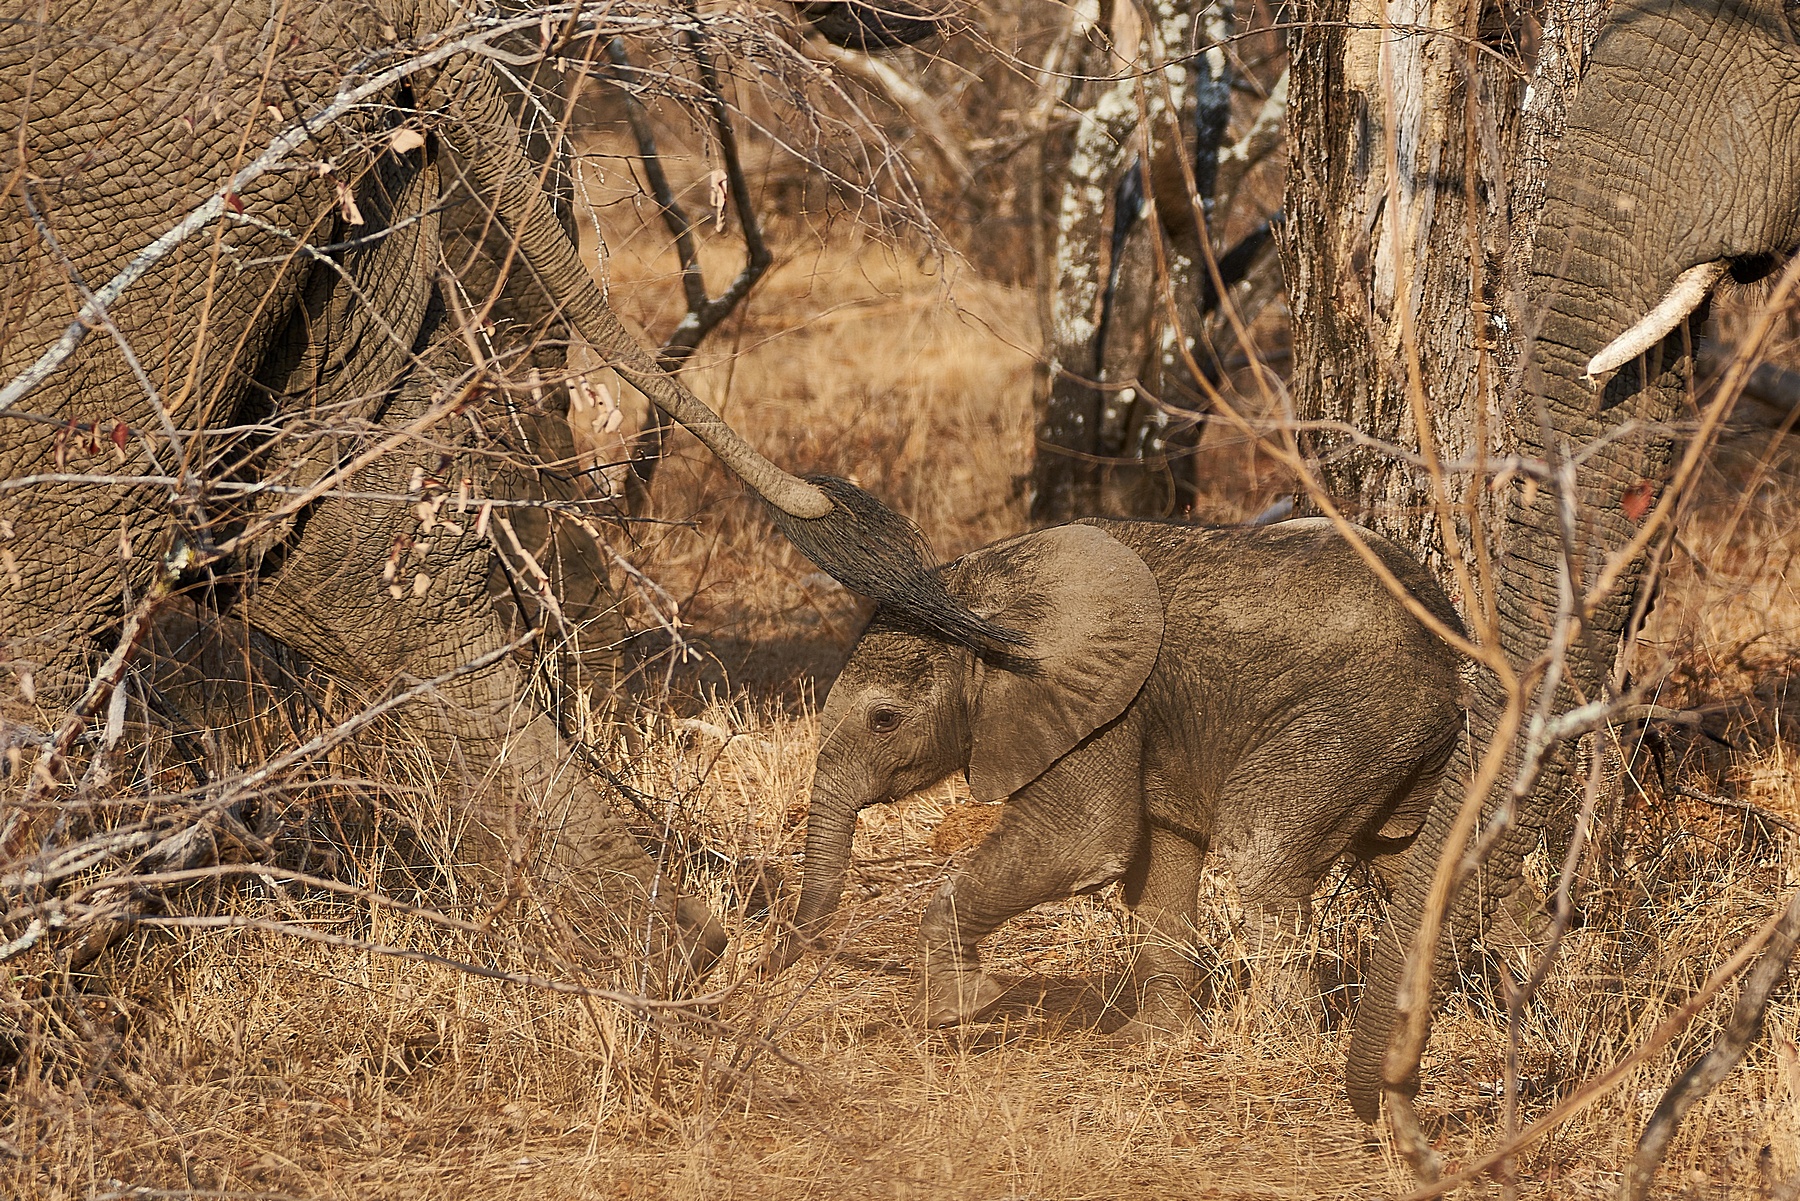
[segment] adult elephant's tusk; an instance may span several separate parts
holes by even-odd
[[[1728,267],[1724,261],[1714,261],[1691,268],[1681,274],[1662,300],[1634,325],[1617,337],[1590,360],[1586,369],[1586,377],[1590,379],[1615,370],[1646,352],[1661,341],[1704,301]]]

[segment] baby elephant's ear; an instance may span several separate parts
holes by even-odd
[[[1140,690],[1158,656],[1163,630],[1162,604],[1157,583],[1144,561],[1130,548],[1094,526],[1075,524],[1045,530],[968,556],[950,568],[952,591],[969,599],[980,613],[1030,639],[1017,663],[980,662],[972,711],[971,792],[978,801],[998,800],[1023,788],[1091,733],[1120,714]]]

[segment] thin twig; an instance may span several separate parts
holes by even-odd
[[[1686,1028],[1689,1023],[1774,937],[1787,918],[1786,910],[1773,916],[1705,980],[1698,990],[1658,1025],[1642,1043],[1575,1094],[1564,1099],[1520,1133],[1452,1174],[1428,1183],[1406,1196],[1402,1201],[1426,1201],[1472,1183],[1493,1170],[1499,1163],[1554,1131],[1560,1125],[1608,1093],[1633,1070],[1660,1050]]]
[[[1705,792],[1686,784],[1676,784],[1668,787],[1667,791],[1671,794],[1699,801],[1717,807],[1738,811],[1753,817],[1760,822],[1778,827],[1794,835],[1800,835],[1800,824],[1747,801]]]
[[[913,124],[949,174],[953,183],[960,189],[968,189],[974,177],[974,169],[962,144],[950,127],[939,104],[928,92],[905,78],[897,69],[877,58],[829,43],[820,37],[809,40],[809,48],[833,67],[853,77],[880,94]]]

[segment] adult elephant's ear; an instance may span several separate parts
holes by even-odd
[[[972,742],[969,776],[972,794],[979,801],[999,800],[1026,786],[1091,733],[1120,714],[1139,691],[1157,659],[1163,634],[1162,601],[1154,575],[1133,550],[1093,525],[1075,524],[1042,531],[975,553],[946,568],[948,587],[986,618],[1023,633],[1029,641],[1020,655],[978,657],[970,718]]]
[[[919,43],[949,31],[959,6],[947,0],[803,0],[795,6],[813,31],[834,44],[867,53],[893,49]]]

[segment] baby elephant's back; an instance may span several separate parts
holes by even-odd
[[[1459,656],[1418,618],[1329,520],[1302,519],[1269,526],[1210,529],[1146,522],[1096,522],[1145,559],[1163,592],[1165,626],[1159,674],[1184,678],[1198,707],[1229,719],[1232,730],[1258,731],[1266,739],[1285,726],[1308,726],[1327,743],[1334,743],[1361,727],[1384,738],[1407,738],[1408,727],[1427,737],[1457,721]],[[1419,607],[1460,634],[1461,621],[1435,579],[1411,556],[1370,531],[1359,531],[1367,546]]]

